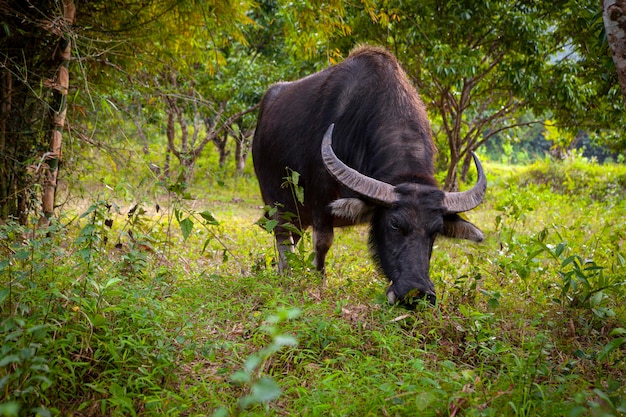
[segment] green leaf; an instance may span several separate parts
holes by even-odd
[[[123,387],[116,383],[112,383],[109,388],[109,391],[113,397],[124,397],[127,395]]]
[[[179,209],[175,209],[174,212],[176,220],[180,223],[181,222],[183,213]]]
[[[300,176],[299,172],[295,171],[291,171],[290,181],[292,185],[296,186],[299,184],[299,180]]]
[[[602,291],[599,291],[595,293],[589,298],[589,303],[591,307],[595,307],[599,305],[600,305],[604,298],[604,295]]]
[[[42,391],[52,386],[52,381],[48,378],[42,375],[36,375],[31,378],[34,380],[42,381],[41,382],[40,386]]]
[[[233,382],[244,383],[248,383],[252,380],[251,379],[249,374],[243,371],[237,371],[231,375],[230,380]]]
[[[285,223],[281,226],[286,230],[289,231],[298,235],[302,235],[303,232],[294,225],[291,223]]]
[[[219,223],[211,213],[207,211],[202,211],[204,212],[199,213],[201,217],[205,220],[206,220],[206,224],[213,225],[219,225]]]
[[[20,249],[15,253],[15,257],[19,260],[21,260],[21,261],[29,259],[30,255],[30,251],[26,249]]]
[[[20,406],[18,402],[14,401],[10,401],[5,403],[0,404],[0,415],[9,417],[18,416],[19,410],[20,410]]]
[[[604,346],[604,347],[599,353],[597,357],[599,359],[597,360],[602,360],[607,357],[610,353],[619,348],[624,344],[626,343],[626,337],[622,337],[611,340],[607,345]]]
[[[563,242],[562,242],[558,244],[554,250],[554,254],[556,257],[560,257],[560,256],[564,251],[567,246],[567,244]]]
[[[626,329],[620,327],[612,330],[611,331],[609,334],[609,336],[615,336],[622,335],[626,335]]]
[[[34,411],[36,416],[45,417],[51,417],[52,415],[48,409],[46,408],[40,407],[38,407],[32,410]]]
[[[95,328],[96,327],[100,327],[106,324],[107,323],[106,319],[103,315],[99,314],[97,314],[93,317],[92,322]]]
[[[23,359],[27,359],[27,360],[31,358],[35,355],[36,351],[35,348],[31,347],[25,347],[27,348],[22,348],[20,351],[20,353]]]
[[[106,389],[103,388],[95,384],[91,383],[85,383],[84,385],[94,391],[101,394],[105,394],[107,393]],[[79,408],[80,410],[80,407]]]
[[[121,279],[119,278],[110,278],[102,288],[104,289],[109,287],[121,281]]]
[[[561,268],[563,268],[571,263],[575,261],[579,261],[580,259],[577,255],[573,255],[562,261]]]
[[[93,204],[95,205],[91,205],[85,212],[81,214],[79,218],[81,218],[81,219],[89,215],[89,214],[97,209],[97,204]]]
[[[89,260],[90,259],[92,254],[92,250],[89,248],[83,248],[77,252],[81,259],[85,261]]]
[[[576,406],[572,408],[571,408],[568,413],[567,416],[570,417],[577,417],[582,415],[587,411],[585,407],[580,406]]]
[[[180,220],[179,223],[183,237],[184,240],[186,241],[190,234],[193,228],[193,222],[188,216],[187,218]]]
[[[94,232],[96,228],[95,224],[89,223],[88,224],[84,226],[81,230],[79,234],[81,236],[91,236]]]
[[[251,388],[251,396],[255,402],[262,403],[266,403],[276,399],[280,396],[282,392],[280,388],[274,380],[270,377],[263,377],[253,384]]]
[[[212,241],[212,237],[208,237],[203,244],[202,248],[201,253],[205,253],[206,249],[211,242]]]
[[[267,220],[265,223],[264,228],[265,228],[267,232],[272,232],[277,225],[278,225],[278,222],[279,221],[271,219],[273,220]]]
[[[28,328],[26,332],[29,334],[36,333],[37,333],[41,330],[46,328],[46,325],[44,324],[39,324]]]
[[[249,357],[248,357],[244,364],[244,370],[249,374],[253,373],[260,365],[261,363],[261,358],[257,355],[253,355]]]
[[[277,335],[274,339],[274,343],[281,347],[284,346],[295,346],[299,343],[298,342],[296,338],[290,335]]]
[[[17,355],[8,355],[1,359],[0,360],[0,367],[3,367],[9,364],[14,363],[19,363],[20,361],[20,357]]]
[[[212,417],[229,417],[229,412],[227,408],[223,406],[220,407],[214,410],[213,414],[212,412]]]
[[[2,288],[4,289],[0,289],[0,305],[2,305],[8,296],[10,292],[8,288]]]

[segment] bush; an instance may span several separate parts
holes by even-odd
[[[575,158],[562,161],[545,160],[528,166],[520,175],[519,179],[522,185],[530,183],[549,186],[555,193],[567,194],[600,201],[614,201],[626,197],[626,166],[622,165],[588,163],[580,158]]]

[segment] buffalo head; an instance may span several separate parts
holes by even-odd
[[[472,189],[462,192],[444,192],[434,186],[415,183],[390,184],[364,175],[344,164],[335,154],[332,148],[332,124],[324,136],[321,148],[322,157],[327,171],[341,184],[359,195],[359,199],[340,199],[331,204],[334,216],[360,218],[367,213],[370,218],[370,246],[380,267],[391,282],[387,292],[389,303],[399,302],[408,307],[414,306],[413,299],[425,298],[433,304],[436,299],[434,286],[429,277],[429,267],[433,244],[437,235],[480,241],[484,240],[484,234],[475,226],[457,214],[473,209],[482,202],[486,189],[486,179],[481,165],[476,155],[472,154],[478,173],[478,180]]]

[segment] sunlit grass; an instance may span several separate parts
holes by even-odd
[[[326,279],[304,267],[282,277],[276,273],[273,237],[255,223],[262,211],[255,180],[251,177],[194,185],[189,198],[157,192],[141,196],[100,191],[89,201],[65,212],[68,225],[49,237],[41,233],[37,240],[18,238],[33,233],[12,225],[3,228],[0,263],[3,347],[0,359],[1,414],[12,415],[11,409],[30,415],[38,407],[52,414],[99,415],[237,415],[368,415],[481,416],[620,415],[626,406],[624,344],[617,343],[626,331],[624,201],[613,196],[598,199],[545,185],[536,173],[555,169],[548,166],[508,169],[487,165],[491,183],[485,203],[466,216],[485,231],[488,238],[481,244],[439,238],[431,262],[431,276],[438,292],[438,305],[410,311],[386,304],[386,281],[368,255],[366,226],[338,230],[328,260]],[[600,176],[595,167],[587,171],[585,189],[617,189],[599,183],[619,181],[622,168]],[[249,360],[277,342],[281,346],[251,367]],[[297,308],[300,313],[270,325],[272,315]],[[193,225],[186,240],[182,235],[179,219],[190,218]],[[282,344],[279,335],[294,335],[298,345]],[[202,212],[210,212],[219,224],[205,224]],[[307,234],[301,256],[307,257],[312,245]],[[118,212],[97,201],[116,202]],[[270,377],[282,391],[276,392],[265,377]],[[128,212],[138,202],[143,211]],[[568,262],[578,256],[582,263]]]

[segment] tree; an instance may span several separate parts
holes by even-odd
[[[608,43],[610,47],[612,58],[615,64],[624,102],[626,105],[626,2],[615,0],[603,0],[603,20],[606,31]]]
[[[202,98],[192,84],[183,95],[165,94],[164,98],[167,104],[166,112],[168,116],[166,133],[167,137],[167,151],[171,152],[179,160],[181,168],[181,177],[186,184],[192,180],[194,165],[208,143],[215,143],[220,151],[220,166],[224,164],[226,140],[227,135],[232,126],[244,116],[257,108],[259,104],[255,103],[240,111],[232,111],[227,117],[226,112],[228,107],[235,107],[229,98],[222,100],[216,110],[214,106],[214,101]],[[171,72],[171,84],[175,91],[181,91],[176,73]],[[200,127],[200,121],[204,121],[205,131],[204,138],[199,139]],[[176,140],[177,135],[180,139],[180,145],[177,147]],[[180,135],[176,131],[176,123],[180,128]],[[192,121],[192,128],[190,133],[189,121]]]
[[[10,1],[0,4],[0,29],[5,32],[0,41],[0,219],[15,218],[24,224],[33,209],[39,182],[43,191],[43,222],[47,222],[53,215],[56,184],[60,162],[60,140],[69,104],[84,110],[72,113],[77,119],[69,120],[78,137],[89,138],[89,146],[100,141],[108,141],[108,137],[92,138],[87,132],[98,132],[97,112],[103,109],[98,100],[105,95],[136,103],[136,85],[148,91],[151,83],[141,84],[167,66],[176,68],[189,79],[193,76],[194,67],[200,60],[212,71],[223,62],[221,48],[233,42],[244,42],[242,27],[252,22],[247,16],[253,1],[229,2],[218,0],[202,2],[173,0],[137,2],[124,0],[94,1],[77,15],[78,19],[72,27],[74,2],[70,0],[49,0],[37,2]],[[67,69],[75,61],[79,69],[72,84],[68,84]],[[72,101],[68,101],[68,91],[73,91]]]
[[[531,104],[533,111],[538,114],[548,110],[549,116],[560,128],[572,130],[576,136],[582,130],[589,134],[593,143],[599,144],[615,152],[626,150],[626,131],[622,128],[626,123],[623,97],[607,40],[601,4],[593,0],[570,0],[564,4],[554,26],[554,42],[561,46],[554,58],[549,72],[544,75],[543,90],[539,100],[533,100]]]
[[[390,1],[374,15],[366,9],[349,22],[360,41],[384,44],[396,54],[430,110],[435,112],[433,122],[436,138],[446,146],[439,146],[441,161],[448,166],[444,186],[445,190],[458,190],[459,163],[465,159],[469,169],[469,154],[501,131],[534,121],[516,121],[517,112],[529,103],[527,92],[535,90],[555,50],[550,40],[552,23],[558,14],[558,8],[543,2],[477,2],[428,0],[424,1]]]
[[[255,109],[257,101],[241,103],[233,94],[222,94],[226,91],[232,93],[228,86],[235,83],[227,79],[224,86],[219,83],[221,73],[235,71],[227,69],[229,65],[228,56],[234,45],[245,44],[244,28],[253,22],[247,15],[251,7],[250,2],[224,2],[217,1],[205,3],[185,2],[176,3],[164,14],[158,15],[158,20],[142,22],[142,30],[159,29],[147,45],[133,48],[134,53],[141,57],[135,63],[124,67],[129,81],[141,90],[139,104],[131,107],[135,114],[130,116],[140,132],[142,123],[138,112],[161,115],[166,138],[158,155],[165,155],[164,174],[170,175],[170,155],[174,155],[181,171],[181,179],[187,184],[192,178],[195,164],[208,143],[217,142],[230,127],[234,123]],[[110,94],[121,94],[114,88]],[[125,100],[121,97],[117,102]]]
[[[0,125],[0,222],[12,218],[23,224],[27,222],[29,212],[34,209],[38,199],[36,183],[42,183],[45,197],[43,222],[48,218],[54,206],[54,194],[61,150],[61,137],[64,125],[68,79],[68,61],[71,44],[71,24],[73,20],[74,8],[72,0],[58,1],[40,1],[36,5],[17,1],[9,2],[0,7],[0,17],[4,34],[0,39],[0,78],[1,82]]]
[[[337,48],[345,55],[356,43],[373,43],[386,46],[395,53],[432,113],[433,128],[440,147],[440,162],[448,165],[444,188],[454,190],[458,188],[459,163],[464,160],[464,170],[469,168],[469,154],[500,133],[512,128],[539,123],[547,117],[552,118],[564,129],[570,129],[575,136],[582,129],[592,132],[609,142],[618,143],[624,121],[623,106],[616,112],[614,97],[615,77],[608,73],[605,48],[597,22],[600,10],[592,0],[535,1],[469,2],[458,0],[443,2],[435,0],[390,1],[376,7],[368,2],[352,6],[343,16],[352,33],[350,38],[339,36],[333,37],[328,49]],[[535,119],[525,118],[530,110],[535,114]]]
[[[54,212],[54,205],[57,186],[57,179],[62,147],[62,134],[64,129],[67,109],[67,98],[69,87],[69,68],[72,40],[71,35],[71,27],[75,19],[76,8],[73,0],[62,0],[62,14],[59,19],[50,23],[48,27],[60,38],[55,53],[55,58],[59,61],[58,68],[51,83],[53,91],[53,102],[50,110],[52,114],[52,127],[50,135],[50,147],[49,152],[45,154],[46,166],[44,177],[42,201],[42,215],[40,219],[40,225],[48,225]]]

